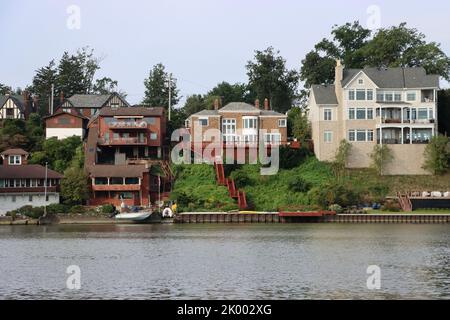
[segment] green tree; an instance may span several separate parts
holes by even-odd
[[[9,86],[5,85],[2,83],[0,83],[0,95],[5,95],[11,91],[12,91],[12,88]]]
[[[64,173],[64,177],[61,182],[61,195],[64,203],[72,205],[77,205],[81,204],[89,198],[88,180],[87,176],[85,172],[82,168],[74,167],[69,167]]]
[[[56,84],[58,73],[54,60],[51,60],[47,66],[42,67],[37,70],[35,75],[33,78],[31,88],[30,86],[29,91],[33,92],[37,97],[38,101],[39,114],[42,116],[48,115],[50,110],[51,88],[52,84]]]
[[[169,74],[165,70],[165,66],[161,63],[157,64],[150,70],[148,78],[144,80],[144,84],[146,89],[144,95],[143,104],[148,105],[152,107],[161,107],[168,108],[169,100],[169,85],[168,87]],[[172,106],[177,104],[179,101],[178,95],[179,91],[177,88],[176,81],[172,76],[171,85],[171,102]]]
[[[449,166],[450,155],[449,148],[449,138],[443,135],[439,135],[431,138],[430,143],[426,147],[424,153],[424,161],[423,168],[435,175],[439,175],[445,173]]]
[[[332,39],[323,39],[315,45],[314,49],[308,53],[302,63],[300,74],[307,90],[313,84],[334,83],[334,73],[335,59],[341,59],[346,68],[362,68],[366,66],[375,67],[411,67],[420,66],[425,68],[427,73],[438,74],[446,79],[450,79],[450,59],[441,49],[439,44],[434,42],[426,42],[425,35],[413,28],[407,28],[406,23],[402,23],[398,26],[377,30],[371,39],[371,32],[361,26],[357,21],[340,26],[335,25],[331,31]]]
[[[338,148],[336,152],[334,162],[333,160],[332,166],[334,173],[337,179],[339,180],[344,176],[347,165],[349,155],[350,155],[352,145],[346,140],[344,139],[342,140],[341,140]]]
[[[281,112],[285,112],[291,108],[297,95],[299,76],[297,70],[288,70],[286,66],[286,60],[279,55],[279,51],[275,51],[272,46],[263,51],[255,51],[254,61],[248,61],[246,67],[249,80],[249,88],[260,101],[264,101],[265,97],[269,99],[272,109]]]
[[[288,114],[288,130],[290,121],[291,122],[292,128],[292,136],[303,144],[306,140],[311,138],[311,127],[306,112],[301,109],[297,107],[292,109]]]
[[[204,95],[199,94],[195,94],[187,97],[185,104],[183,108],[184,113],[188,116],[195,113],[205,109],[211,109],[207,104],[206,100]]]
[[[254,103],[256,97],[253,92],[251,92],[246,84],[237,83],[233,84],[223,81],[217,85],[207,93],[207,97],[214,97],[209,100],[213,102],[217,98],[221,101],[221,105],[224,106],[231,102],[239,102]]]
[[[378,144],[374,146],[373,151],[369,155],[372,161],[371,167],[381,176],[383,173],[384,168],[392,161],[394,157],[393,157],[391,149],[386,144],[380,145]]]

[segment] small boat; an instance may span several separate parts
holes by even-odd
[[[147,219],[151,216],[153,212],[151,211],[143,211],[139,212],[122,213],[115,215],[115,219],[118,220],[123,221],[142,222]]]

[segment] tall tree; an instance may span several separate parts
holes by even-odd
[[[249,90],[248,85],[239,83],[231,84],[227,82],[223,81],[217,85],[207,93],[207,96],[213,97],[212,102],[217,98],[220,99],[221,103],[223,106],[231,102],[242,102],[253,103],[255,99],[255,94]]]
[[[10,92],[11,90],[12,92],[12,88],[9,86],[5,85],[2,83],[0,83],[0,95],[4,95]]]
[[[142,103],[154,107],[161,107],[168,108],[169,100],[169,85],[168,87],[169,74],[165,70],[165,66],[161,63],[157,64],[150,70],[148,78],[144,80],[145,89],[145,95]],[[177,89],[176,80],[172,77],[171,84],[171,102],[172,106],[177,104],[180,101],[178,96],[179,90]]]
[[[256,97],[262,101],[266,98],[270,99],[270,104],[273,109],[280,112],[284,112],[291,108],[297,95],[299,76],[297,71],[287,69],[285,59],[279,55],[279,51],[275,51],[272,46],[263,51],[255,51],[255,56],[253,61],[248,61],[246,66],[249,79],[249,88],[254,92]]]
[[[376,31],[371,39],[371,31],[362,27],[358,21],[340,26],[334,26],[331,32],[331,40],[323,39],[315,45],[313,50],[308,53],[302,63],[300,74],[301,80],[305,82],[306,90],[313,84],[334,83],[334,73],[335,59],[341,59],[346,68],[381,67],[411,67],[420,66],[425,68],[428,73],[438,74],[449,81],[450,77],[450,59],[441,49],[439,44],[435,42],[427,42],[424,35],[416,29],[407,27],[405,23]]]
[[[118,89],[118,81],[112,79],[108,77],[104,77],[100,79],[97,79],[93,85],[92,93],[95,94],[105,94],[118,93],[121,97],[126,98],[127,94],[125,92]]]
[[[49,106],[50,105],[51,89],[52,84],[56,84],[58,76],[58,71],[55,63],[53,59],[47,66],[42,67],[37,70],[35,75],[33,78],[31,87],[28,89],[32,92],[37,96],[38,102],[39,114],[43,116],[48,114],[50,109]]]
[[[187,97],[186,101],[183,108],[184,113],[188,116],[195,113],[205,109],[210,109],[204,96],[200,94],[195,94]]]

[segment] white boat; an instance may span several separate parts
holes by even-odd
[[[141,222],[147,219],[152,215],[152,211],[146,211],[144,212],[136,212],[126,213],[122,213],[115,215],[115,219],[118,220],[122,221],[126,221]]]

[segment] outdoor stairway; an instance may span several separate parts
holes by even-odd
[[[228,189],[230,197],[236,200],[237,200],[238,204],[239,210],[244,210],[248,208],[245,191],[241,191],[236,188],[234,180],[230,178],[225,178],[224,168],[223,164],[214,163],[215,167],[217,183],[220,185],[226,186]]]
[[[411,212],[412,210],[412,204],[408,194],[409,193],[405,193],[397,192],[398,201],[401,208],[404,212]]]

